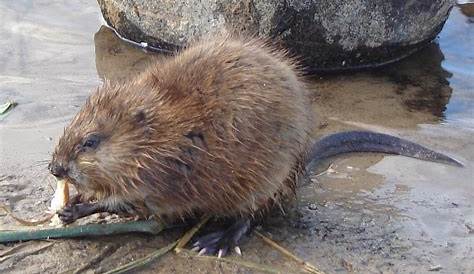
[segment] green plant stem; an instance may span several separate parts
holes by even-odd
[[[72,226],[56,228],[40,229],[17,230],[11,231],[0,231],[0,243],[45,239],[60,238],[66,238],[90,236],[101,236],[134,232],[154,234],[158,234],[165,228],[164,225],[154,220],[150,220],[146,221],[138,221],[123,223],[99,224],[91,224],[76,226]]]

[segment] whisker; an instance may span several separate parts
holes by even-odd
[[[40,173],[49,173],[49,172],[46,166],[42,165],[31,165],[26,168],[30,170],[31,171],[32,171],[37,174]]]
[[[38,161],[34,161],[33,165],[44,165],[49,164],[50,160],[42,160]]]
[[[47,165],[44,163],[40,163],[38,164],[34,164],[27,167],[45,167],[46,169]]]
[[[33,162],[48,162],[51,160],[49,159],[43,159],[41,160],[37,160]]]
[[[55,189],[53,186],[54,182],[52,176],[49,175],[51,174],[46,174],[40,182],[41,185],[45,184],[49,186],[54,193]]]
[[[45,175],[40,178],[42,178],[39,183],[41,186],[43,184],[48,177],[48,174],[45,174]]]
[[[49,161],[35,161],[29,166],[38,166],[42,165],[47,166],[49,163]]]
[[[54,184],[54,182],[50,179],[53,179],[49,176],[46,178],[48,179],[47,183],[49,187],[50,187],[54,194],[55,191]]]

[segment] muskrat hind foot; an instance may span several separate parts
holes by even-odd
[[[230,251],[228,250],[234,249],[237,254],[241,256],[241,251],[239,245],[239,243],[243,236],[250,231],[251,227],[251,223],[249,219],[240,219],[235,222],[229,227],[226,229],[208,234],[198,238],[198,239],[194,244],[193,250],[199,251],[199,255],[213,255],[217,253],[219,258],[224,256]]]

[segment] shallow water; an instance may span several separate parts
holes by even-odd
[[[332,132],[355,128],[370,129],[405,137],[449,154],[465,163],[466,167],[462,169],[395,156],[357,155],[333,159],[330,169],[299,190],[298,210],[285,217],[274,216],[262,229],[280,243],[328,273],[360,272],[365,273],[424,273],[434,266],[441,265],[440,273],[470,273],[474,268],[474,171],[474,24],[455,7],[437,42],[403,61],[384,68],[364,72],[313,76],[311,97],[316,112],[320,118],[316,137]],[[0,103],[13,99],[20,104],[0,120],[0,202],[9,204],[14,210],[26,217],[38,216],[44,211],[53,192],[45,163],[63,129],[95,86],[104,79],[125,80],[142,70],[152,58],[159,58],[120,41],[109,28],[101,27],[100,13],[95,1],[4,1],[0,2],[0,32],[3,38],[0,42]],[[99,272],[147,254],[176,236],[178,232],[173,231],[159,237],[129,235],[96,239],[57,241],[53,247],[26,257],[17,256],[0,263],[0,272],[53,272],[71,270],[88,261],[111,245],[113,252],[94,266]],[[165,273],[192,271],[196,273],[219,272],[250,272],[245,267],[170,255],[151,267]],[[243,247],[244,259],[285,268],[289,273],[298,268],[259,240],[255,235]],[[10,219],[1,217],[0,226],[5,228],[14,226]],[[42,244],[30,241],[23,249],[27,251]]]

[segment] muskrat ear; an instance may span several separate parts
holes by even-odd
[[[147,124],[146,123],[146,121],[147,117],[145,111],[143,109],[139,109],[135,111],[134,111],[133,115],[135,122],[136,122],[141,125]]]
[[[148,137],[147,138],[150,136],[151,128],[146,111],[142,109],[137,109],[132,113],[134,122],[136,123],[136,125],[144,130],[144,137]]]

